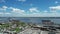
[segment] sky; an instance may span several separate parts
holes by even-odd
[[[60,0],[0,0],[0,17],[60,17]]]

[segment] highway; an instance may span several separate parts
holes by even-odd
[[[30,29],[25,29],[25,30],[17,34],[48,34],[50,32],[46,31],[42,31],[38,29],[34,29],[28,28]],[[59,33],[54,33],[56,34],[60,34],[60,32],[60,31],[56,31],[59,32]]]
[[[40,34],[40,30],[31,29],[27,29],[23,31],[17,34]]]

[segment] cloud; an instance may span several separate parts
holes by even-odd
[[[17,13],[21,14],[25,12],[25,10],[20,9],[12,7],[2,6],[1,8],[0,6],[0,10],[5,11],[7,11],[9,8],[10,12]]]
[[[0,14],[12,14],[7,12],[3,13],[5,12],[0,12]]]
[[[0,11],[2,10],[2,12],[0,12],[1,16],[2,15],[7,16],[21,16],[25,14],[25,10],[20,9],[12,7],[2,6],[1,8],[0,6]],[[9,10],[9,11],[8,12],[8,10]]]
[[[1,7],[4,8],[5,8],[5,9],[9,7],[5,6]]]
[[[29,8],[28,12],[29,12],[28,14],[27,11],[26,11],[22,9],[12,7],[2,6],[0,9],[4,10],[6,12],[0,12],[0,16],[7,17],[60,17],[59,13],[60,15],[60,13],[54,12],[49,13],[49,11],[45,10],[44,10],[40,12],[41,11],[37,9],[39,8],[33,7],[34,8]],[[60,10],[60,9],[57,9],[60,7],[58,6],[52,6],[54,7],[49,7],[50,9]],[[9,12],[8,10],[9,8]]]
[[[10,13],[6,13],[8,12],[4,13],[5,14],[12,14]]]
[[[0,12],[0,15],[4,13]]]
[[[19,0],[17,1],[25,2],[27,0]]]
[[[29,11],[32,12],[37,12],[35,13],[40,12],[37,8],[30,8]]]
[[[5,6],[1,6],[3,7],[0,7],[0,10],[5,10],[9,7]]]
[[[34,13],[32,14],[27,14],[22,17],[60,17],[60,14],[59,16],[60,13]]]
[[[25,13],[25,10],[20,9],[11,7],[10,8],[14,14],[15,13],[21,14]]]
[[[4,12],[0,12],[0,17],[12,17],[12,14],[8,12],[2,13]]]
[[[55,6],[51,7],[48,8],[55,10],[60,10],[60,6]]]
[[[49,11],[54,12],[58,12],[60,10],[60,6],[53,6],[48,8],[51,10]]]

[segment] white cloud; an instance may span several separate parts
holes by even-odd
[[[4,13],[0,12],[0,15]]]
[[[6,13],[0,12],[0,15],[5,15],[10,14],[12,13],[4,12]]]
[[[9,7],[5,6],[1,6],[3,7],[0,7],[0,10],[5,10]]]
[[[48,8],[55,10],[60,10],[60,6],[55,6],[51,7]]]
[[[3,13],[6,14],[12,14],[10,13]]]
[[[59,16],[60,13],[35,13],[33,14],[28,14],[24,16],[26,17],[60,17],[60,14]]]
[[[30,8],[29,11],[32,12],[38,12],[40,11],[36,8]]]
[[[21,14],[25,13],[25,10],[20,9],[11,7],[9,8],[13,11],[12,12],[16,13]]]
[[[27,0],[19,0],[17,1],[25,2]]]
[[[0,13],[1,15],[8,16],[18,16],[16,17],[21,16],[25,14],[25,10],[20,9],[12,7],[2,6],[0,9],[0,11],[2,10],[4,12],[0,12]],[[8,11],[9,10],[11,11]]]
[[[8,16],[8,17],[60,17],[60,15],[59,15],[60,13],[57,13],[57,12],[51,12],[50,14],[47,10],[44,11],[44,10],[41,12],[38,10],[38,8],[30,8],[29,11],[28,11],[29,13],[26,13],[26,11],[18,8],[14,8],[14,7],[7,7],[7,6],[4,6],[0,8],[6,9],[5,10],[8,10],[8,9],[11,10],[10,12],[0,12],[0,16]],[[60,7],[60,6],[49,7],[50,9],[56,9],[56,10],[60,10],[60,8],[59,7]],[[58,8],[57,7],[58,7]],[[58,9],[59,8],[59,9]]]
[[[60,6],[53,6],[48,8],[51,10],[49,11],[54,12],[58,12],[60,10]]]
[[[1,7],[5,9],[9,7],[6,6]]]

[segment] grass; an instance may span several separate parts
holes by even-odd
[[[19,32],[23,29],[21,28],[16,27],[14,31]]]

